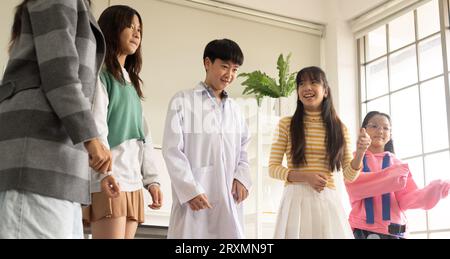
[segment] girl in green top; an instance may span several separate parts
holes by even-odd
[[[144,222],[144,205],[142,185],[148,190],[152,198],[152,204],[148,206],[153,209],[159,209],[162,204],[162,194],[159,187],[157,170],[155,165],[151,138],[142,113],[141,100],[143,96],[141,87],[142,81],[139,76],[142,65],[141,45],[142,31],[142,19],[137,11],[127,6],[119,5],[107,8],[102,14],[98,22],[105,36],[106,44],[106,50],[105,65],[100,75],[100,81],[96,90],[93,107],[96,121],[104,142],[110,147],[114,161],[112,168],[112,174],[119,184],[121,191],[118,198],[110,199],[100,192],[100,178],[93,173],[91,186],[92,200],[92,205],[83,212],[85,221],[90,222],[93,238],[134,238],[138,224]]]

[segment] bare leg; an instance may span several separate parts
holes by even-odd
[[[118,218],[105,218],[101,220],[95,222],[91,222],[91,226],[92,236],[93,239],[125,239],[126,230],[127,226],[126,217],[120,217]]]
[[[126,222],[125,239],[134,239],[137,229],[138,225],[138,221],[128,220]]]

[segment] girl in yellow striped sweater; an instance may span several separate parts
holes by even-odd
[[[347,128],[340,120],[334,109],[330,89],[324,72],[319,67],[308,67],[301,70],[297,75],[297,91],[298,95],[297,108],[293,117],[282,118],[279,123],[272,146],[269,165],[270,176],[286,182],[275,229],[275,238],[354,238],[333,181],[333,172],[337,171],[342,169],[345,180],[354,182],[360,171],[364,153],[370,144],[370,138],[363,129],[359,134],[356,154],[353,160]],[[288,161],[288,168],[281,165],[285,153]]]

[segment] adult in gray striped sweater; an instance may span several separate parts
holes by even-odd
[[[10,57],[0,89],[0,238],[82,238],[81,204],[90,204],[89,181],[90,183],[89,166],[99,172],[106,173],[111,170],[111,153],[101,144],[91,110],[97,75],[104,59],[105,45],[103,36],[95,20],[90,12],[90,0],[24,0],[16,9],[9,52]],[[119,190],[113,179],[107,176],[108,181],[103,182],[110,196],[114,196]]]

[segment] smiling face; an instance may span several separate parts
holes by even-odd
[[[205,82],[208,86],[212,87],[214,91],[222,91],[232,83],[236,77],[237,72],[239,68],[239,65],[234,63],[231,61],[225,61],[218,58],[213,62],[207,57],[204,62],[205,67],[206,71],[206,78]]]
[[[315,79],[311,79],[306,76],[299,81],[298,88],[298,96],[303,105],[305,110],[312,112],[317,112],[322,110],[322,103],[324,99],[328,97],[328,88],[325,87],[323,81]]]
[[[120,37],[121,54],[124,55],[133,55],[139,47],[141,43],[141,25],[139,19],[137,15],[134,15],[130,27],[127,27],[121,32]]]
[[[367,132],[371,139],[371,146],[368,148],[373,152],[379,153],[380,152],[384,152],[385,146],[391,139],[391,125],[387,117],[380,115],[375,115],[370,119],[365,127]]]

